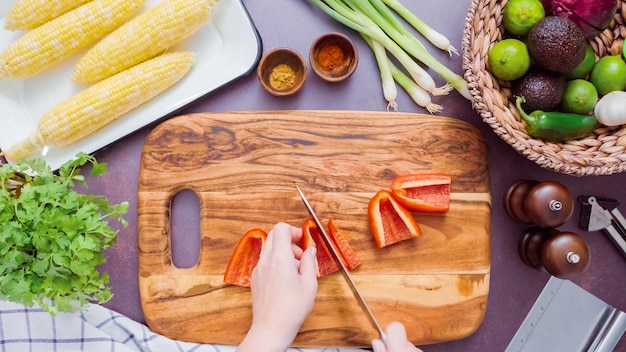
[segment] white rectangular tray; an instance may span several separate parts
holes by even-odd
[[[215,7],[210,21],[191,37],[170,51],[181,50],[192,51],[197,54],[197,61],[190,73],[173,87],[149,102],[76,144],[65,147],[50,147],[45,155],[37,154],[32,157],[42,156],[54,170],[80,151],[91,153],[157,120],[235,79],[251,72],[255,67],[261,55],[261,40],[241,0],[220,0]],[[6,150],[15,142],[27,136],[36,129],[37,122],[44,113],[56,105],[84,88],[70,81],[70,77],[74,65],[83,53],[80,53],[29,79],[0,79],[0,149]],[[24,33],[3,30],[4,17],[16,0],[0,2],[0,51],[4,49]],[[160,2],[159,0],[147,0],[139,13],[144,11]]]

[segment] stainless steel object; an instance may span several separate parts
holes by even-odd
[[[575,284],[568,280],[563,280],[552,276],[547,283],[508,346],[504,352],[525,352],[548,351],[557,352],[564,351],[606,352],[613,351],[626,329],[626,313],[611,306]]]
[[[614,244],[620,251],[625,258],[626,256],[626,220],[617,208],[618,204],[616,200],[608,199],[602,199],[602,203],[606,206],[601,205],[601,201],[597,198],[592,196],[578,198],[582,204],[581,213],[581,218],[579,222],[579,227],[588,231],[595,231],[604,230]]]
[[[319,230],[325,243],[330,250],[334,259],[340,267],[340,270],[358,302],[365,312],[373,326],[378,332],[383,342],[386,342],[386,335],[374,316],[367,303],[359,291],[347,269],[340,258],[339,252],[317,216],[315,212],[300,188],[296,185],[298,192]]]

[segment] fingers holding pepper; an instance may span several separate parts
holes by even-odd
[[[251,287],[252,297],[253,321],[250,331],[237,351],[286,350],[293,340],[307,315],[312,310],[317,290],[317,272],[315,262],[315,247],[299,253],[300,259],[296,260],[293,245],[301,240],[302,233],[300,229],[280,222],[269,232],[258,263],[253,271]]]

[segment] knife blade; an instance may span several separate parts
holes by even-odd
[[[343,263],[341,259],[338,251],[330,237],[321,223],[315,212],[302,191],[299,186],[296,185],[297,190],[309,213],[313,219],[320,232],[325,243],[329,249],[334,259],[339,266],[341,272],[357,301],[364,311],[375,329],[377,330],[383,342],[386,342],[386,335],[373,314],[367,303],[364,299],[353,280],[346,267]]]

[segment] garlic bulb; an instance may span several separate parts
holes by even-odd
[[[626,124],[626,91],[612,91],[601,98],[594,107],[594,114],[598,122],[606,126],[616,126]]]

